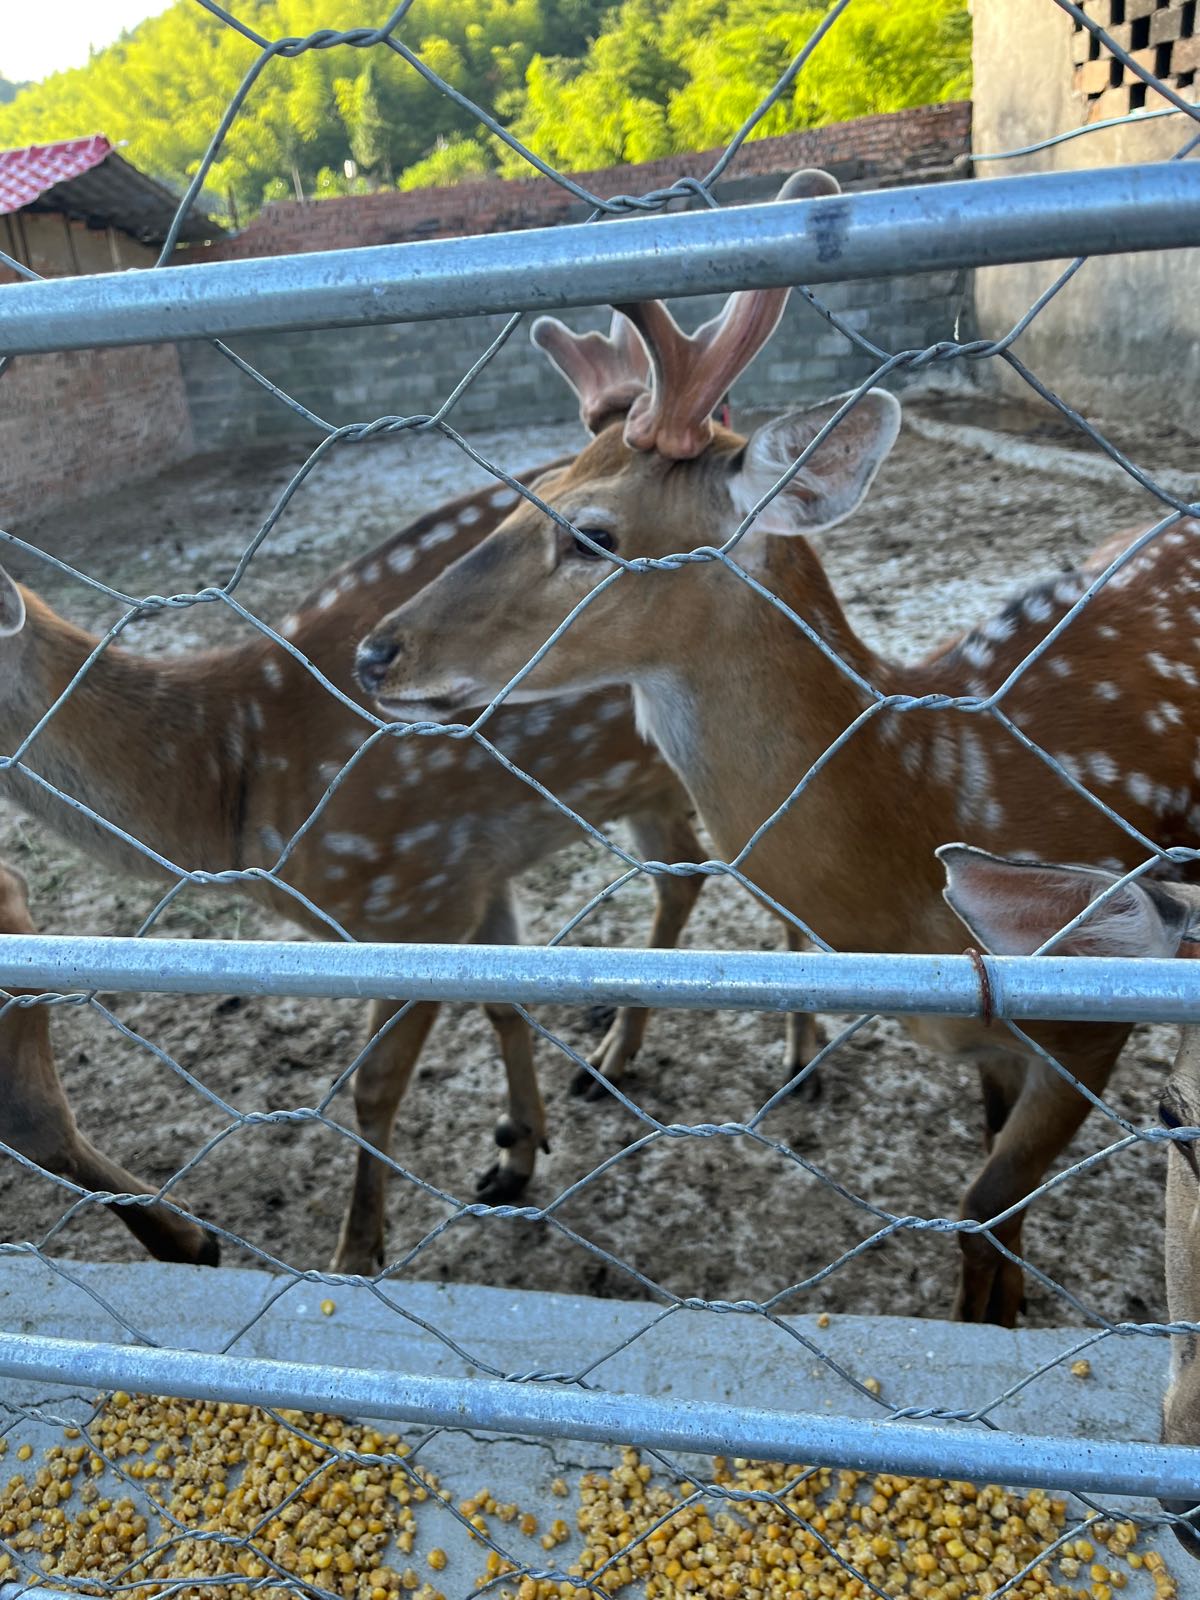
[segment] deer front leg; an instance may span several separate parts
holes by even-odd
[[[360,1064],[354,1078],[354,1098],[358,1131],[371,1149],[358,1146],[352,1194],[329,1270],[341,1273],[369,1275],[383,1268],[385,1257],[385,1207],[387,1168],[374,1152],[390,1157],[395,1117],[422,1048],[440,1008],[435,1002],[415,1005],[382,1036]],[[404,1002],[373,1000],[370,1007],[369,1024],[372,1038],[395,1015]]]
[[[507,1108],[496,1123],[494,1135],[500,1154],[475,1183],[476,1198],[488,1204],[510,1203],[520,1197],[533,1174],[538,1148],[548,1152],[545,1116],[533,1060],[531,1032],[526,1022],[511,1005],[489,1004],[483,1007],[497,1034],[507,1079]],[[491,900],[473,937],[474,943],[519,944],[520,922],[511,886],[507,886]]]
[[[693,862],[703,860],[703,849],[682,806],[664,804],[660,807],[630,814],[628,821],[637,854],[642,861]],[[675,948],[694,907],[704,881],[701,876],[668,874],[654,877],[655,908],[649,938],[650,948]],[[646,1008],[620,1007],[599,1047],[587,1059],[606,1082],[619,1082],[642,1045],[648,1020]],[[607,1097],[604,1085],[582,1067],[571,1080],[570,1092],[593,1102]]]
[[[1012,1063],[1020,1077],[1020,1090],[997,1128],[1003,1101],[1011,1099],[1012,1079],[999,1076],[993,1063],[992,1085],[1002,1084],[1007,1092],[985,1098],[991,1143],[986,1162],[964,1196],[961,1217],[982,1221],[1001,1213],[1033,1192],[1082,1124],[1091,1103],[1041,1058],[1017,1059]],[[960,1286],[954,1310],[956,1320],[1015,1325],[1023,1301],[1023,1275],[1019,1265],[1002,1254],[983,1234],[960,1234],[962,1254]],[[1057,1059],[1097,1094],[1103,1090],[1127,1030],[1115,1037],[1112,1029],[1104,1029],[1106,1038],[1090,1056],[1057,1051]],[[992,1229],[995,1239],[1020,1256],[1024,1208]]]

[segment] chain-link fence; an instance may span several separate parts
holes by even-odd
[[[1160,102],[1137,114],[1190,118],[1173,163],[849,194],[722,210],[712,188],[848,7],[839,0],[707,175],[641,196],[596,196],[539,160],[404,44],[408,0],[375,29],[271,41],[213,0],[197,1],[259,49],[187,191],[158,267],[262,74],[317,48],[390,50],[594,212],[579,228],[22,285],[0,303],[5,364],[37,351],[204,337],[318,438],[217,582],[152,595],[98,572],[85,535],[52,550],[5,532],[12,556],[116,619],[85,635],[10,581],[0,589],[6,796],[117,870],[164,884],[127,937],[38,937],[18,878],[1,879],[5,1162],[60,1197],[43,1232],[1,1246],[0,1440],[13,1473],[0,1495],[0,1581],[94,1593],[279,1592],[376,1600],[401,1592],[759,1596],[1175,1593],[1151,1535],[1200,1498],[1186,1391],[1198,1322],[1188,1267],[1193,1109],[1185,1057],[1158,1119],[1107,1089],[1129,1023],[1197,1020],[1190,874],[1196,860],[1196,502],[1188,472],[1146,470],[1023,364],[1020,337],[1095,254],[1200,244],[1199,110],[1117,38],[1125,11],[1050,0]],[[887,380],[991,362],[1015,372],[1092,450],[1081,470],[1116,501],[1115,473],[1158,517],[907,668],[861,644],[811,548],[780,537],[871,514],[868,489],[897,435]],[[709,417],[778,315],[783,285],[1078,254],[1004,337],[901,350],[797,290],[874,368],[852,393],[732,444]],[[342,423],[317,415],[224,343],[240,334],[506,311],[512,318],[435,412]],[[483,482],[365,552],[346,525],[341,565],[274,624],[247,595],[291,518],[326,483],[336,501],[381,436],[428,442]],[[247,1016],[224,1000],[198,1050],[183,1025],[166,1042],[117,996],[145,993],[369,998],[370,1041],[323,1065],[314,1098],[206,1070]],[[610,341],[545,328],[538,338],[578,392],[595,442],[538,468],[466,438],[454,413],[532,311],[608,303],[627,308]],[[393,1122],[441,1000],[483,1000],[508,1074],[497,1156],[470,1200],[437,1162],[438,1118],[392,1151]],[[905,1168],[899,1204],[871,1196],[897,1121],[925,1122],[926,1155],[971,1137],[958,1073],[939,1104],[913,1079],[857,1085],[854,1145],[835,1074],[869,1077],[876,1015],[918,1017],[917,1040],[981,1064],[989,1154],[963,1199]],[[788,1013],[785,1069],[747,1113],[696,1117],[705,1086],[621,1084],[647,1023],[646,1008],[684,1010],[680,1041],[712,1029],[711,1011]],[[151,1070],[155,1091],[139,1106],[111,1067],[111,1120],[204,1130],[164,1183],[142,1185],[76,1131],[50,1048],[50,1014],[112,1034]],[[1172,1145],[1168,1321],[1158,1249],[1063,1282],[1022,1245],[1025,1213],[1055,1215],[1064,1260],[1085,1259],[1100,1175],[1164,1142]],[[283,1166],[349,1153],[356,1170],[332,1270],[271,1237],[224,1206],[269,1167],[259,1140],[323,1139],[283,1149]],[[873,1271],[920,1273],[941,1248],[966,1322],[1014,1321],[1026,1291],[1072,1330],[873,1329],[844,1309],[912,1309],[893,1281],[864,1292]],[[734,944],[723,909],[746,902],[784,920],[790,953],[618,948],[639,936],[616,909],[653,888],[651,946],[675,946],[706,880],[717,945]],[[108,1210],[167,1262],[244,1261],[267,1272],[169,1277],[64,1258],[70,1228]],[[580,840],[612,870],[540,913],[544,947],[521,947],[513,880]],[[533,1045],[606,1108],[575,1108],[591,1157],[565,1186],[536,1161],[556,1136],[534,1074]],[[184,910],[210,889],[234,890],[321,941],[220,938]],[[949,917],[935,848],[961,839],[1028,860],[1086,861],[1109,876],[1085,884],[951,853],[952,895],[981,947]],[[614,1300],[512,1299],[547,1239]],[[647,300],[738,290],[724,321],[689,345]],[[1172,1334],[1177,1415],[1155,1446],[1117,1391],[1157,1402]],[[851,1219],[837,1251],[810,1266],[799,1209],[828,1203]],[[178,649],[189,612],[222,615],[236,640],[205,656]],[[728,1034],[709,1065],[754,1095],[750,1033]],[[927,503],[893,495],[883,519],[914,563]],[[678,1151],[708,1174],[700,1216],[671,1206]],[[685,790],[636,728],[629,683],[643,724],[687,783],[717,849],[697,839]],[[705,1270],[719,1236],[775,1284]],[[546,1009],[598,1007],[594,1049]],[[409,1207],[401,1245],[384,1237],[386,1179]],[[1112,1136],[1083,1155],[1070,1143],[1089,1109]],[[487,1291],[476,1239],[517,1263]],[[613,1208],[641,1212],[638,1248],[624,1246]],[[853,1016],[823,1042],[811,1012]],[[832,1323],[822,1295],[852,1284]]]

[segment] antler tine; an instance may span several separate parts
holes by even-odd
[[[622,313],[615,310],[608,335],[595,331],[579,335],[557,319],[546,316],[537,318],[530,330],[531,341],[546,353],[579,397],[581,419],[592,434],[601,430],[605,423],[625,413],[649,386],[650,358],[637,332]]]
[[[711,410],[772,335],[784,311],[790,290],[783,288],[739,292],[731,296],[720,314],[689,336],[685,335],[661,300],[619,307],[636,324],[651,352],[655,380],[649,393],[634,401],[626,421],[625,440],[633,448],[644,451],[655,449],[671,459],[688,459],[700,454],[712,439]],[[832,175],[814,168],[790,174],[775,199],[815,198],[840,193],[840,185]]]

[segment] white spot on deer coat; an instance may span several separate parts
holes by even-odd
[[[1099,698],[1113,702],[1121,697],[1121,690],[1116,684],[1110,681],[1104,680],[1096,683],[1093,687],[1093,693]]]
[[[1052,609],[1049,599],[1043,593],[1035,593],[1025,597],[1022,603],[1022,611],[1027,620],[1034,622],[1046,621],[1051,615]]]
[[[279,628],[280,635],[291,640],[299,630],[301,623],[301,617],[294,613],[285,617]]]
[[[990,619],[982,625],[980,631],[986,638],[994,643],[1000,643],[1006,641],[1014,634],[1016,626],[1014,618],[1010,615],[1002,614]]]
[[[273,657],[269,657],[263,662],[262,675],[267,684],[273,689],[281,689],[283,682],[283,672],[280,663]]]
[[[353,833],[336,831],[324,834],[322,841],[325,849],[332,854],[372,862],[380,859],[381,851],[377,842],[365,836]]]
[[[284,842],[282,835],[278,829],[272,825],[264,825],[259,827],[258,832],[259,840],[266,850],[276,856],[282,851]]]
[[[395,574],[403,574],[411,568],[416,558],[416,552],[408,544],[397,544],[387,555],[386,560],[388,568]]]
[[[393,849],[402,854],[420,848],[433,842],[438,837],[442,826],[434,820],[397,834],[393,839]]]
[[[1118,781],[1120,774],[1119,766],[1112,756],[1104,752],[1092,752],[1084,757],[1084,766],[1087,776],[1100,783],[1113,784]]]
[[[371,586],[378,584],[382,577],[382,563],[378,558],[369,562],[362,570],[361,576],[364,584]]]
[[[961,762],[962,767],[958,807],[959,820],[966,823],[978,821],[984,817],[991,784],[991,766],[986,749],[978,732],[972,727],[962,729],[960,740]]]
[[[987,643],[980,637],[968,637],[963,643],[960,648],[961,655],[972,667],[978,670],[985,669],[994,662],[994,653]]]
[[[419,549],[423,552],[433,549],[455,537],[457,530],[455,523],[444,521],[436,524],[419,537],[418,544]]]
[[[425,765],[427,770],[432,772],[447,771],[455,765],[457,760],[457,751],[448,739],[438,739],[425,753]]]
[[[1135,802],[1144,805],[1150,805],[1155,787],[1148,775],[1138,772],[1127,774],[1125,782],[1126,791]]]

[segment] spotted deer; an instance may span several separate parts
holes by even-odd
[[[96,1149],[79,1133],[58,1073],[51,1041],[48,1007],[21,1002],[34,990],[0,990],[0,1144],[84,1190],[118,1194],[150,1195],[155,1192]],[[151,1254],[160,1260],[214,1266],[220,1258],[217,1238],[166,1204],[160,1203],[115,1205],[114,1212]],[[0,861],[0,934],[25,936],[35,931],[29,912],[25,881],[16,871]]]
[[[902,410],[892,395],[874,388],[816,445],[845,397],[774,418],[745,438],[711,422],[707,408],[769,338],[787,298],[783,290],[735,294],[719,317],[688,339],[660,302],[623,308],[645,337],[653,377],[623,421],[609,423],[572,463],[542,479],[538,491],[567,527],[521,503],[491,536],[373,629],[360,644],[360,680],[399,713],[451,715],[502,690],[567,614],[614,572],[607,556],[659,558],[724,542],[808,446],[812,455],[753,521],[734,557],[845,663],[840,667],[789,615],[713,559],[626,572],[596,595],[509,700],[632,685],[637,720],[687,785],[721,855],[735,857],[817,760],[880,695],[982,696],[999,686],[1082,593],[1091,572],[1060,573],[913,666],[886,660],[855,635],[806,534],[833,528],[856,510],[898,435]],[[836,949],[928,953],[961,949],[961,930],[941,895],[936,845],[963,834],[999,851],[1080,857],[1116,869],[1139,859],[1143,849],[993,717],[929,707],[886,709],[866,719],[741,862],[753,880]],[[1200,572],[1200,521],[1167,529],[1099,592],[1054,649],[1030,665],[1002,701],[1014,724],[1144,833],[1166,844],[1193,840],[1199,814],[1194,730],[1200,729],[1195,593]],[[997,1217],[1032,1189],[1080,1124],[1088,1105],[1049,1065],[977,1022],[911,1018],[917,1039],[977,1064],[983,1087],[986,1161],[962,1200],[966,1218]],[[1022,1271],[979,1233],[963,1234],[957,1316],[1014,1323],[1022,1300]],[[1080,1079],[1098,1091],[1106,1081],[1128,1031],[1123,1027],[1054,1023],[1030,1032]],[[1023,1212],[1015,1211],[992,1230],[1002,1245],[1019,1255]]]
[[[999,955],[1031,955],[1087,910],[1087,917],[1052,945],[1056,956],[1200,957],[1200,886],[1138,879],[1121,883],[1118,874],[1093,868],[1017,861],[957,843],[937,850],[946,875],[944,897],[981,947]],[[1200,1172],[1195,1141],[1181,1138],[1168,1143],[1164,1251],[1168,1315],[1171,1323],[1200,1324]],[[1198,1340],[1195,1334],[1178,1334],[1171,1338],[1171,1365],[1161,1418],[1164,1443],[1200,1446],[1200,1369],[1197,1365]],[[1184,1028],[1173,1070],[1160,1098],[1159,1117],[1166,1130],[1200,1129],[1200,1026]],[[1192,1555],[1200,1555],[1200,1539],[1192,1521],[1172,1523],[1176,1535]],[[1164,1501],[1164,1509],[1181,1518],[1196,1509],[1192,1502]]]
[[[150,660],[118,648],[105,649],[33,741],[19,768],[0,774],[0,791],[76,843],[133,875],[158,875],[156,863],[28,774],[34,772],[164,858],[192,871],[271,867],[370,729],[286,652],[258,633],[249,642],[214,652]],[[435,737],[382,741],[353,767],[279,875],[361,940],[511,943],[520,937],[513,878],[580,835],[577,826],[477,745]],[[683,788],[635,729],[627,695],[619,690],[513,709],[494,726],[495,744],[594,825],[625,816],[642,859],[702,859]],[[517,496],[494,485],[419,518],[382,546],[338,569],[282,622],[281,633],[343,691],[365,704],[352,679],[352,641],[384,606],[400,603],[492,529]],[[333,1261],[334,1270],[365,1273],[383,1262],[386,1167],[370,1151],[389,1152],[396,1113],[438,1006],[416,1004],[379,1040],[356,1072],[353,1093],[361,1136],[353,1189]],[[10,752],[63,693],[97,642],[0,571],[0,748]],[[507,1109],[495,1126],[500,1155],[476,1185],[484,1201],[511,1200],[524,1189],[547,1133],[527,1025],[511,1007],[487,1006],[509,1080]],[[697,877],[658,876],[651,942],[674,945],[700,889]],[[591,1060],[604,1079],[617,1080],[641,1043],[647,1013],[621,1010]],[[309,931],[327,937],[331,929],[293,897],[259,880],[238,886]],[[372,1036],[395,1014],[401,1002],[375,1001],[369,1010]]]

